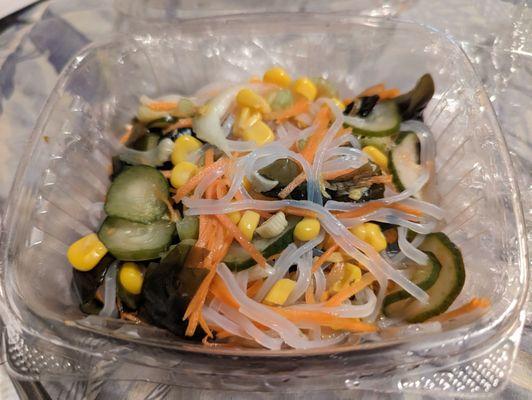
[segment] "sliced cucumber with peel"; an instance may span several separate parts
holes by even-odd
[[[159,219],[167,212],[167,207],[166,202],[169,196],[169,190],[167,181],[161,173],[156,169],[152,167],[139,165],[129,167],[121,172],[114,180],[108,191],[104,209],[109,216],[121,218],[136,222],[145,223],[150,223]]]
[[[398,191],[403,191],[409,188],[416,182],[420,175],[422,170],[420,163],[420,153],[419,140],[417,136],[414,132],[401,132],[396,140],[395,147],[390,151],[390,155],[388,163],[388,169],[392,175],[393,183]]]
[[[348,116],[345,117],[345,124],[349,126],[355,134],[367,136],[376,136],[380,137],[384,136],[388,136],[398,132],[401,121],[401,117],[398,111],[397,105],[392,101],[378,102],[369,115],[365,117],[355,116],[352,117]]]
[[[175,225],[172,221],[161,220],[148,224],[139,223],[120,218],[112,217],[107,217],[103,223],[98,233],[99,238],[113,256],[122,261],[138,261],[154,259],[160,257],[161,253],[165,251],[170,243],[175,229]]]
[[[267,239],[259,238],[252,240],[252,243],[257,250],[262,254],[265,259],[280,252],[286,248],[291,243],[293,243],[293,233],[295,226],[299,220],[299,218],[290,218],[289,216],[287,226],[282,233],[275,237]],[[233,243],[223,261],[232,271],[239,271],[249,268],[256,264],[256,261],[250,256],[248,252],[237,243]]]
[[[457,247],[444,233],[439,232],[429,234],[418,248],[428,254],[432,253],[441,265],[440,271],[436,280],[426,291],[429,296],[429,302],[424,304],[412,298],[398,299],[390,298],[396,294],[394,292],[385,298],[384,305],[384,314],[390,317],[403,319],[410,323],[418,323],[445,312],[451,305],[462,290],[465,280],[465,272],[462,255],[460,251]]]

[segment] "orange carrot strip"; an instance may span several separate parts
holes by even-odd
[[[486,308],[490,306],[490,301],[486,298],[473,298],[470,302],[456,309],[442,314],[429,319],[430,322],[435,321],[444,322],[474,311],[475,310],[481,308]]]
[[[220,158],[215,162],[207,167],[203,168],[200,172],[191,178],[186,184],[179,188],[173,198],[177,204],[180,200],[188,194],[193,191],[200,181],[208,174],[217,168],[221,166],[226,166],[229,161],[227,158]]]
[[[331,255],[331,254],[337,250],[339,246],[336,244],[332,246],[319,257],[314,263],[312,267],[312,271],[313,273],[317,271],[326,261]]]
[[[120,144],[125,144],[129,139],[130,138],[133,131],[132,126],[130,125],[128,125],[126,129],[126,132],[121,136],[119,140]]]
[[[303,209],[301,209],[294,207],[292,207],[288,206],[290,207],[285,207],[281,210],[288,214],[304,217],[311,218],[316,218],[316,214],[314,212]]]
[[[368,96],[378,95],[385,90],[385,88],[384,84],[380,83],[372,86],[366,89],[357,96],[357,97]]]
[[[214,163],[214,152],[213,148],[209,147],[205,152],[204,159],[204,163],[205,167],[207,167]]]
[[[214,296],[216,298],[221,302],[227,305],[238,309],[239,305],[227,289],[225,285],[218,275],[216,275],[210,287],[210,291]]]
[[[154,111],[171,111],[177,108],[178,104],[178,103],[174,102],[160,101],[155,101],[157,102],[152,102],[148,104],[147,105],[148,108]]]
[[[206,334],[208,338],[213,338],[213,336],[212,332],[204,319],[202,314],[200,312],[199,320],[199,324]]]
[[[305,302],[308,304],[315,304],[316,302],[313,289],[314,289],[312,284],[308,286],[306,291],[305,294]]]
[[[247,289],[247,296],[251,298],[255,296],[263,285],[263,280],[260,279],[256,281]]]
[[[345,175],[354,171],[354,169],[350,168],[342,170],[334,171],[333,171],[322,174],[323,179],[328,180],[332,180],[339,177],[343,175]]]
[[[312,163],[316,152],[320,143],[323,139],[326,133],[329,122],[329,108],[323,106],[318,112],[315,117],[314,124],[316,128],[315,132],[310,136],[304,148],[300,153],[306,160]]]
[[[369,285],[377,279],[371,274],[367,273],[362,276],[361,279],[348,286],[341,290],[326,301],[325,305],[329,307],[338,306],[344,301],[348,299]]]
[[[269,307],[274,311],[293,322],[306,322],[315,323],[321,326],[327,326],[336,329],[348,330],[354,332],[375,332],[377,329],[375,325],[367,323],[361,322],[357,319],[353,318],[343,318],[335,316],[331,314],[316,311],[298,310],[279,307]]]
[[[385,100],[392,99],[400,95],[400,90],[397,88],[389,88],[391,89],[386,89],[379,93],[378,93],[380,101],[381,100]]]
[[[289,194],[301,184],[306,181],[306,173],[302,172],[298,175],[279,192],[278,197],[282,199],[286,198]]]
[[[253,245],[253,244],[246,239],[235,224],[225,215],[216,215],[216,217],[224,227],[238,242],[250,255],[259,265],[264,266],[268,263],[262,255]]]
[[[374,211],[380,208],[384,207],[396,209],[412,215],[419,216],[423,214],[421,211],[415,209],[404,205],[399,203],[393,203],[387,205],[380,201],[376,201],[364,205],[354,210],[340,213],[338,215],[343,218],[354,218],[362,216]]]
[[[282,121],[298,115],[308,111],[310,104],[308,100],[304,99],[300,99],[295,102],[292,106],[284,110],[277,112],[273,112],[265,116],[265,120],[273,120],[275,119],[278,124]]]
[[[163,130],[164,134],[168,133],[176,129],[183,128],[188,128],[192,127],[192,118],[181,118],[173,124],[170,125]]]

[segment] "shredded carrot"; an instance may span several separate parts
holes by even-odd
[[[382,207],[393,208],[404,212],[410,214],[417,216],[421,216],[423,213],[420,211],[410,207],[404,205],[399,203],[386,204],[380,201],[374,201],[359,207],[354,210],[340,213],[337,215],[343,218],[354,218],[362,216],[374,211]]]
[[[239,305],[230,293],[221,279],[217,274],[214,278],[210,287],[210,290],[214,297],[224,304],[238,309]]]
[[[324,137],[327,132],[327,128],[330,120],[329,115],[329,108],[323,106],[318,112],[315,117],[314,124],[316,128],[315,132],[309,137],[307,142],[304,148],[300,153],[306,160],[312,163],[313,159],[321,141],[322,141]]]
[[[385,90],[385,87],[383,83],[381,83],[370,87],[361,92],[357,97],[368,96],[378,95]]]
[[[350,168],[342,170],[334,171],[333,171],[322,174],[323,179],[328,180],[332,180],[344,175],[348,174],[354,171],[354,169]]]
[[[325,326],[340,330],[348,330],[354,332],[373,332],[377,331],[376,325],[362,322],[354,318],[342,318],[330,314],[317,311],[298,310],[279,307],[269,307],[274,311],[293,322],[304,322],[315,323],[321,326]]]
[[[286,198],[287,196],[301,184],[306,181],[306,173],[302,172],[298,175],[279,192],[278,197],[282,199]]]
[[[379,183],[388,184],[392,182],[392,176],[390,175],[376,175],[360,181],[360,185],[368,185],[375,184]]]
[[[312,284],[310,284],[307,288],[305,292],[305,302],[308,304],[315,304],[316,302],[314,294],[314,285]]]
[[[343,302],[362,290],[369,285],[374,282],[376,278],[370,273],[365,273],[361,279],[348,286],[341,290],[333,296],[327,301],[325,305],[329,307],[338,306]]]
[[[261,279],[257,280],[247,289],[247,296],[251,298],[253,298],[258,292],[262,286],[263,284],[263,280]]]
[[[171,111],[177,108],[178,104],[178,103],[175,102],[157,101],[156,102],[152,102],[148,104],[147,105],[148,108],[154,111]]]
[[[131,136],[133,131],[132,126],[133,125],[128,124],[126,127],[126,132],[121,136],[119,140],[120,144],[124,144],[128,141]]]
[[[437,321],[442,322],[447,321],[481,308],[486,308],[490,306],[490,301],[486,298],[473,298],[470,302],[456,309],[442,314],[429,319],[430,322]]]
[[[198,184],[206,175],[210,173],[217,168],[221,166],[226,166],[229,161],[227,158],[221,158],[212,164],[204,168],[197,174],[190,179],[186,184],[179,188],[173,198],[176,203],[180,201],[188,194],[193,191]]]
[[[183,128],[188,128],[192,127],[193,122],[192,118],[181,118],[173,124],[170,125],[163,130],[164,134],[168,133],[176,129]]]
[[[224,226],[227,231],[229,231],[234,238],[250,255],[260,266],[265,266],[267,263],[261,253],[255,248],[251,242],[246,239],[236,225],[225,215],[216,215],[216,217],[220,223]]]
[[[389,88],[391,89],[386,89],[377,94],[379,95],[379,98],[381,100],[385,100],[392,99],[400,95],[400,90],[396,88]]]
[[[397,229],[393,228],[391,228],[383,231],[383,236],[384,234],[387,243],[393,243],[397,242],[398,238],[398,234]]]
[[[319,257],[314,263],[312,267],[312,271],[313,273],[317,271],[326,261],[332,254],[334,252],[338,249],[339,245],[335,244],[332,246]]]
[[[303,209],[301,209],[296,207],[292,207],[288,206],[290,207],[285,207],[281,210],[287,214],[310,218],[316,218],[316,214],[314,212]]]
[[[234,335],[230,333],[222,329],[216,332],[216,339],[223,339],[228,338],[233,336]]]
[[[286,109],[282,110],[278,112],[273,112],[265,116],[265,120],[274,120],[278,123],[308,111],[310,104],[308,100],[304,99],[300,99],[295,102],[292,106]]]
[[[213,338],[213,336],[212,332],[204,319],[202,314],[200,314],[199,319],[199,324],[206,334],[206,337],[209,338]]]
[[[205,152],[204,159],[204,163],[205,167],[207,167],[214,163],[214,152],[213,148],[209,147]]]
[[[320,302],[324,302],[328,300],[329,296],[329,294],[327,290],[325,290],[322,294],[320,298]]]

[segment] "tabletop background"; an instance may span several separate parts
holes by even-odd
[[[371,2],[338,2],[343,7],[381,15],[394,15],[426,24],[446,32],[458,42],[469,56],[484,84],[496,111],[509,148],[518,179],[528,230],[528,241],[532,242],[532,80],[532,2],[524,0],[519,1],[483,0],[474,1],[442,0],[394,0]],[[23,152],[33,125],[60,72],[74,54],[90,42],[104,38],[113,32],[131,29],[132,20],[117,12],[111,1],[95,0],[59,0],[40,2],[0,21],[0,166],[0,210],[6,200],[20,156]],[[41,382],[53,399],[94,398],[103,399],[112,397],[114,393],[127,393],[127,399],[161,398],[192,399],[282,398],[329,399],[370,399],[397,398],[397,395],[385,395],[359,391],[322,392],[293,395],[243,394],[224,392],[211,392],[172,388],[163,385],[122,382],[107,384],[89,392],[85,383]],[[512,399],[532,398],[532,319],[529,311],[521,345],[509,385],[497,398]],[[14,387],[5,373],[0,355],[0,399],[10,400],[18,398]],[[422,396],[404,395],[404,399],[418,399]],[[121,0],[114,3],[125,4]]]

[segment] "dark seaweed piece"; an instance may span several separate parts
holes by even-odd
[[[286,199],[301,200],[307,200],[307,187],[306,183],[302,183],[302,184],[296,187],[290,194]],[[279,194],[285,186],[279,185],[273,189],[269,191],[261,193],[265,196],[273,198],[278,198]]]
[[[80,271],[73,268],[72,289],[79,301],[81,311],[90,314],[97,314],[102,307],[103,306],[100,301],[95,298],[96,293],[98,289],[103,283],[104,278],[108,268],[115,259],[112,255],[106,254],[92,270],[88,271]]]
[[[343,112],[344,115],[351,115],[352,112],[355,107],[355,101],[353,101],[346,105],[346,106]],[[356,109],[355,110],[356,112]]]
[[[296,176],[300,174],[301,168],[298,164],[290,159],[286,158],[282,158],[277,160],[263,168],[259,170],[259,174],[268,179],[278,181],[280,185],[284,187],[290,183]]]
[[[125,305],[128,309],[133,310],[137,310],[142,300],[142,294],[137,295],[127,292],[119,281],[117,284],[117,294],[121,301],[123,305]]]
[[[131,133],[126,143],[125,144],[126,147],[131,147],[131,144],[136,142],[137,141],[141,138],[149,133],[149,131],[143,123],[134,118],[132,121],[132,128]]]
[[[410,91],[395,98],[394,100],[397,105],[403,121],[412,119],[423,120],[422,113],[428,103],[434,94],[435,89],[433,80],[430,74],[424,74],[417,82],[414,88]]]
[[[131,165],[120,159],[120,156],[113,156],[112,159],[112,172],[110,176],[110,180],[112,181],[126,168]]]
[[[129,145],[130,148],[140,151],[147,151],[154,148],[158,145],[160,138],[160,136],[156,134],[152,133],[148,133]]]
[[[190,268],[185,266],[192,246],[181,246],[177,245],[163,258],[160,264],[151,263],[146,272],[142,292],[144,301],[139,313],[142,318],[155,325],[166,329],[183,338],[188,323],[182,319],[189,302],[208,272],[205,268]],[[186,339],[200,340],[205,333],[199,327],[193,337]]]
[[[358,110],[357,115],[361,117],[367,117],[372,111],[375,106],[379,100],[379,96],[378,95],[374,95],[372,96],[366,96],[360,97],[360,105]]]

